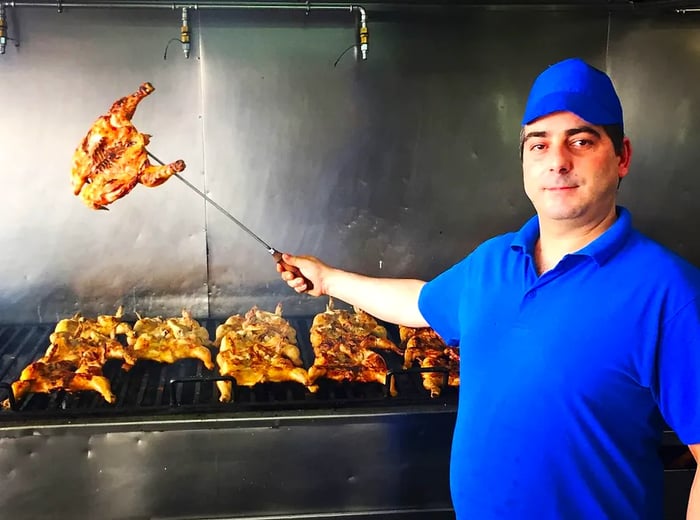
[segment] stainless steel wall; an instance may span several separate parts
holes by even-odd
[[[135,90],[142,81],[151,81],[158,90],[141,103],[134,120],[141,131],[153,134],[151,149],[165,160],[185,159],[188,178],[200,186],[204,186],[201,108],[200,60],[163,60],[163,51],[168,38],[179,35],[179,15],[141,11],[105,10],[56,12],[50,9],[17,9],[15,25],[10,25],[10,35],[19,30],[21,46],[0,57],[0,97],[3,106],[0,129],[0,169],[4,180],[0,198],[0,255],[2,299],[0,313],[4,321],[51,321],[79,310],[86,312],[113,311],[121,302],[130,310],[145,313],[176,312],[184,305],[198,315],[207,313],[206,227],[203,203],[172,181],[155,190],[139,187],[108,211],[91,211],[72,195],[70,172],[72,153],[97,116],[105,112],[114,100]]]
[[[471,9],[461,15],[420,18],[369,13],[370,59],[357,63],[349,52],[334,66],[338,54],[354,42],[354,20],[349,14],[219,11],[192,11],[193,56],[185,60],[178,44],[170,47],[166,61],[162,54],[168,39],[179,36],[178,10],[56,10],[16,8],[9,33],[20,32],[21,46],[0,57],[0,170],[3,182],[0,198],[0,322],[53,321],[79,310],[87,314],[112,311],[122,303],[129,314],[172,314],[187,306],[195,316],[221,317],[257,304],[270,309],[281,300],[288,315],[316,313],[326,301],[297,295],[280,281],[267,252],[175,179],[154,190],[140,186],[105,212],[91,211],[72,195],[69,179],[71,154],[92,123],[114,100],[150,80],[157,91],[141,103],[134,121],[140,130],[154,135],[150,150],[163,160],[185,159],[185,176],[279,249],[316,255],[337,266],[376,275],[432,278],[490,236],[517,228],[533,211],[522,190],[518,152],[519,121],[531,80],[548,64],[575,54],[610,72],[626,106],[627,131],[635,148],[632,174],[622,183],[621,201],[632,210],[640,229],[700,264],[700,242],[689,233],[700,211],[694,201],[700,189],[695,173],[700,94],[695,87],[700,71],[700,16],[634,16],[629,12],[496,10]]]

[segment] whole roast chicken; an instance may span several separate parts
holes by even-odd
[[[71,175],[74,194],[80,197],[91,209],[105,209],[107,205],[126,195],[139,183],[149,187],[154,187],[163,183],[175,173],[183,171],[186,164],[181,160],[162,166],[151,165],[145,147],[149,143],[150,135],[141,133],[135,128],[131,121],[139,102],[155,90],[151,84],[147,82],[141,85],[137,91],[116,101],[107,113],[98,118],[74,153]]]

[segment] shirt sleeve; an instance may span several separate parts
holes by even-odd
[[[657,398],[659,408],[666,422],[675,432],[683,443],[688,444],[700,443],[700,303],[696,297],[662,325],[657,364],[658,379]]]
[[[458,345],[460,337],[459,316],[459,307],[462,294],[468,274],[470,261],[469,256],[424,285],[420,293],[418,303],[420,312],[429,324],[445,341],[449,345]]]

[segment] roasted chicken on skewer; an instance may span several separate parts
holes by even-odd
[[[74,195],[80,196],[84,203],[93,209],[101,209],[127,194],[139,183],[149,187],[159,186],[174,174],[185,170],[185,163],[181,160],[162,166],[152,165],[148,159],[146,147],[149,143],[150,135],[141,133],[132,125],[131,120],[140,101],[156,89],[149,83],[143,83],[137,91],[114,102],[109,111],[96,120],[74,153],[71,174]]]

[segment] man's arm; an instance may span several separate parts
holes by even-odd
[[[700,484],[698,475],[700,471],[696,470],[696,473],[692,485],[690,493],[687,511],[687,520],[700,520]],[[695,444],[687,446],[696,460],[696,463],[700,463],[700,444]]]
[[[289,271],[285,271],[278,263],[278,270],[285,281],[298,292],[306,292],[313,296],[328,295],[356,306],[376,317],[388,322],[413,327],[424,327],[428,326],[418,307],[418,298],[425,281],[411,279],[376,278],[345,271],[328,266],[316,258],[308,256],[294,256],[285,254],[283,258],[284,262],[298,268],[302,274],[312,282],[314,289],[308,290],[305,280]]]

